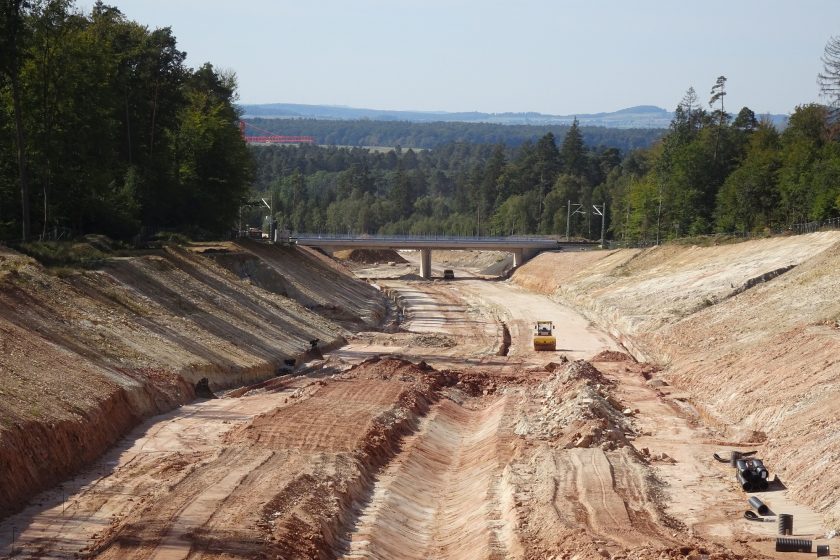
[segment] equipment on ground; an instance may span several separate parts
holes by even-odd
[[[793,535],[793,514],[785,514],[783,513],[778,515],[778,534],[783,535]]]
[[[768,476],[770,475],[760,459],[738,459],[736,462],[736,478],[745,492],[761,491],[767,490],[769,486]]]
[[[554,328],[552,321],[537,321],[534,327],[533,343],[535,351],[556,351],[556,338],[553,333]]]
[[[767,505],[762,502],[760,498],[753,496],[748,499],[749,505],[757,511],[759,515],[765,516],[770,514],[770,510]]]
[[[778,552],[790,552],[811,553],[812,551],[813,541],[808,539],[800,539],[777,537],[775,550]]]
[[[454,271],[451,269],[445,269],[443,272],[443,279],[446,280],[452,280],[455,278]]]

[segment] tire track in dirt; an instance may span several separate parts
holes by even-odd
[[[246,440],[276,449],[296,449],[309,452],[320,451],[338,452],[355,450],[373,418],[394,403],[405,389],[403,384],[396,382],[365,380],[337,380],[323,387],[303,402],[288,408],[283,408],[256,418],[248,425],[228,435],[228,441]]]
[[[403,559],[456,558],[509,558],[502,535],[504,522],[499,501],[501,472],[504,465],[499,459],[500,427],[507,402],[504,396],[479,409],[467,409],[447,399],[434,406],[421,423],[417,432],[404,441],[401,453],[388,466],[376,483],[370,501],[360,514],[351,535],[344,558]]]
[[[558,467],[558,489],[562,489],[555,497],[563,502],[554,502],[559,515],[571,505],[576,503],[576,521],[589,529],[592,533],[605,539],[619,541],[625,546],[633,547],[650,541],[639,532],[627,530],[635,527],[630,518],[624,497],[617,492],[611,462],[606,453],[598,448],[581,448],[562,451],[563,458],[554,462]],[[567,473],[563,473],[563,467],[571,468]]]
[[[223,503],[248,475],[271,458],[271,454],[264,452],[256,455],[252,460],[241,462],[227,472],[219,481],[205,489],[187,503],[173,520],[167,532],[150,556],[150,560],[182,560],[188,556],[193,546],[192,537],[192,532],[195,528],[205,525],[215,512],[220,510]]]
[[[254,557],[255,551],[264,549],[267,539],[261,514],[262,507],[255,507],[254,496],[264,495],[266,500],[274,489],[283,488],[291,482],[295,473],[289,453],[268,451],[266,460],[243,477],[232,491],[219,502],[209,518],[202,524],[192,529],[188,535],[193,544],[188,558],[209,560],[215,558]]]
[[[151,501],[150,505],[132,516],[129,522],[114,527],[91,551],[99,554],[96,558],[109,559],[145,559],[149,557],[149,549],[156,550],[167,537],[180,516],[210,488],[223,483],[228,474],[240,467],[242,463],[251,464],[254,460],[254,454],[247,449],[237,448],[228,448],[214,458],[199,465],[176,484],[162,490],[165,495]]]
[[[627,511],[633,526],[638,532],[649,536],[647,541],[653,543],[658,541],[664,543],[671,542],[671,538],[665,534],[668,520],[664,518],[658,506],[649,495],[651,491],[650,473],[646,466],[640,463],[629,449],[624,448],[608,456],[612,469],[614,485],[617,492],[624,497]]]

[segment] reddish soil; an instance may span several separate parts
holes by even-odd
[[[119,399],[108,410],[117,422],[81,461],[89,470],[36,497],[23,511],[0,522],[0,549],[25,558],[287,558],[618,559],[791,557],[773,551],[774,523],[750,522],[743,518],[747,496],[736,483],[733,469],[712,456],[755,449],[784,483],[760,495],[775,513],[794,513],[795,536],[840,546],[829,532],[838,501],[831,458],[835,452],[838,306],[838,236],[823,234],[721,247],[662,247],[650,250],[541,255],[519,270],[509,283],[474,279],[450,256],[457,282],[385,280],[379,282],[401,321],[394,332],[347,332],[377,323],[385,309],[370,285],[348,282],[344,269],[318,254],[252,244],[204,247],[205,255],[176,252],[153,264],[164,277],[178,278],[178,290],[152,296],[149,262],[122,263],[140,276],[119,272],[97,273],[119,281],[121,308],[103,307],[102,289],[88,272],[70,284],[92,286],[80,296],[61,288],[78,311],[110,327],[99,345],[90,328],[74,336],[40,317],[42,334],[25,329],[23,319],[0,324],[12,342],[8,368],[58,362],[74,372],[60,401],[94,409],[105,382],[142,387],[144,399],[165,411],[192,389],[177,352],[167,368],[161,358],[172,349],[149,346],[143,326],[135,338],[112,326],[133,306],[162,307],[155,320],[207,326],[188,335],[238,368],[249,351],[321,331],[346,337],[350,342],[297,370],[267,381],[255,374],[252,384],[224,394],[218,376],[211,379],[221,398],[196,402],[143,422],[97,461],[94,456],[139,418],[121,419]],[[555,322],[558,352],[534,352],[530,329],[535,319]],[[269,331],[226,340],[210,327],[222,321],[267,322]],[[190,283],[194,268],[214,271],[214,292]],[[32,398],[29,384],[7,385],[19,399]],[[392,266],[365,268],[373,278],[385,278]],[[69,404],[55,405],[44,418],[58,418]],[[21,437],[16,444],[22,454],[37,450]],[[19,305],[12,316],[23,317],[29,310]],[[128,340],[143,350],[130,354]]]
[[[198,246],[188,250],[173,248],[142,257],[112,259],[99,270],[56,275],[25,256],[0,248],[0,481],[0,517],[20,508],[35,492],[47,488],[96,458],[141,419],[173,408],[194,399],[194,383],[206,377],[214,390],[272,377],[286,359],[305,359],[310,339],[319,338],[324,349],[338,345],[351,333],[318,312],[319,308],[249,284],[200,254],[210,248]],[[386,306],[374,289],[315,254],[256,246],[269,267],[281,260],[296,271],[287,277],[287,284],[305,293],[316,278],[326,299],[339,304],[359,325],[382,318]],[[243,248],[226,244],[212,247],[216,257],[223,251],[242,252]]]

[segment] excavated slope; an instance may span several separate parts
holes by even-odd
[[[240,278],[198,251],[170,248],[151,255],[112,259],[99,269],[58,277],[27,257],[0,247],[0,481],[0,518],[16,510],[28,498],[93,460],[142,418],[179,406],[195,398],[194,384],[206,376],[212,388],[228,387],[272,377],[287,358],[304,359],[311,339],[320,338],[322,349],[340,345],[347,331],[330,319],[337,313],[349,324],[372,324],[381,318],[386,307],[375,290],[312,252],[266,246],[229,244],[215,247],[215,255],[246,251],[254,261],[259,253],[269,270],[284,268],[295,272],[281,277],[288,294]]]
[[[757,443],[766,462],[793,491],[794,496],[836,520],[840,520],[840,471],[833,467],[840,458],[840,406],[840,318],[840,232],[827,232],[794,237],[776,238],[715,247],[669,245],[645,250],[628,250],[567,254],[542,254],[516,272],[511,281],[529,289],[548,294],[584,312],[591,320],[608,328],[638,355],[668,366],[666,374],[672,383],[687,391],[706,421],[724,430],[731,440]]]

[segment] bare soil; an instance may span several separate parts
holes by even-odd
[[[594,252],[587,256],[552,254],[540,255],[514,275],[513,282],[545,293],[582,311],[596,323],[604,325],[639,357],[664,365],[663,378],[676,387],[703,421],[718,432],[718,440],[751,443],[789,488],[791,496],[825,514],[828,525],[840,528],[840,472],[835,467],[840,454],[840,408],[835,404],[840,396],[840,280],[836,272],[840,261],[840,233],[828,232],[800,236],[776,238],[716,247],[667,246],[641,251]]]
[[[838,548],[840,540],[830,534],[838,505],[836,471],[838,317],[838,234],[822,234],[717,247],[661,247],[649,250],[543,254],[521,268],[508,283],[474,278],[493,256],[468,255],[434,263],[456,269],[456,282],[387,278],[396,265],[366,265],[358,270],[377,281],[377,288],[349,279],[345,268],[316,253],[257,245],[217,245],[163,255],[162,273],[179,279],[176,293],[164,298],[142,285],[157,274],[85,273],[72,280],[56,280],[33,265],[24,286],[55,282],[75,310],[92,318],[116,316],[135,305],[165,307],[155,318],[209,326],[184,333],[190,342],[232,362],[228,372],[234,376],[248,351],[328,332],[349,342],[318,355],[300,355],[295,371],[237,381],[246,386],[224,393],[221,375],[211,383],[221,398],[197,401],[144,421],[120,439],[139,417],[121,417],[122,400],[107,407],[97,396],[121,381],[114,363],[149,356],[149,369],[130,377],[162,411],[189,400],[191,387],[178,353],[143,342],[146,331],[139,327],[133,354],[127,349],[134,336],[112,327],[98,346],[87,329],[76,335],[39,316],[37,332],[24,319],[0,322],[15,353],[0,363],[19,372],[59,362],[74,372],[55,398],[48,384],[37,404],[55,406],[32,424],[46,431],[70,404],[96,411],[77,440],[93,442],[82,473],[34,497],[24,510],[0,522],[0,550],[21,558],[427,558],[616,559],[792,557],[774,552],[775,524],[745,520],[748,497],[735,482],[734,469],[712,457],[754,449],[780,480],[760,496],[774,513],[794,513],[794,535]],[[116,312],[102,302],[100,285],[81,293],[76,286],[96,274],[113,278],[141,295],[123,298]],[[530,336],[536,319],[555,321],[558,352],[534,352]],[[242,328],[226,347],[211,327],[221,320],[266,322],[268,331]],[[191,284],[183,261],[213,277],[213,290]],[[18,399],[33,398],[36,376],[9,386]],[[29,287],[30,301],[57,308],[48,291]],[[8,459],[41,449],[21,437]],[[371,331],[386,315],[385,298],[398,321]],[[8,315],[22,318],[30,309],[19,304]],[[146,262],[120,264],[143,272]],[[0,399],[2,413],[18,410]],[[28,469],[22,462],[10,467],[15,474]],[[177,314],[175,306],[196,306]],[[117,443],[97,459],[102,447]]]
[[[387,264],[391,263],[395,264],[408,262],[395,250],[389,249],[380,250],[368,249],[353,249],[351,250],[343,250],[334,252],[332,257],[344,261],[349,261],[356,264]]]
[[[252,243],[167,249],[147,256],[112,259],[99,270],[56,275],[20,254],[0,248],[0,481],[0,517],[17,509],[37,491],[49,486],[95,459],[138,421],[193,400],[195,383],[206,377],[214,390],[273,377],[288,359],[304,360],[315,337],[323,350],[340,345],[350,333],[331,317],[339,312],[349,325],[379,322],[387,311],[385,301],[374,288],[356,280],[325,258],[311,252],[267,247]],[[300,299],[296,300],[239,278],[207,257],[224,255],[257,260],[268,270],[282,269],[283,281]],[[315,294],[311,287],[316,280],[320,286]]]

